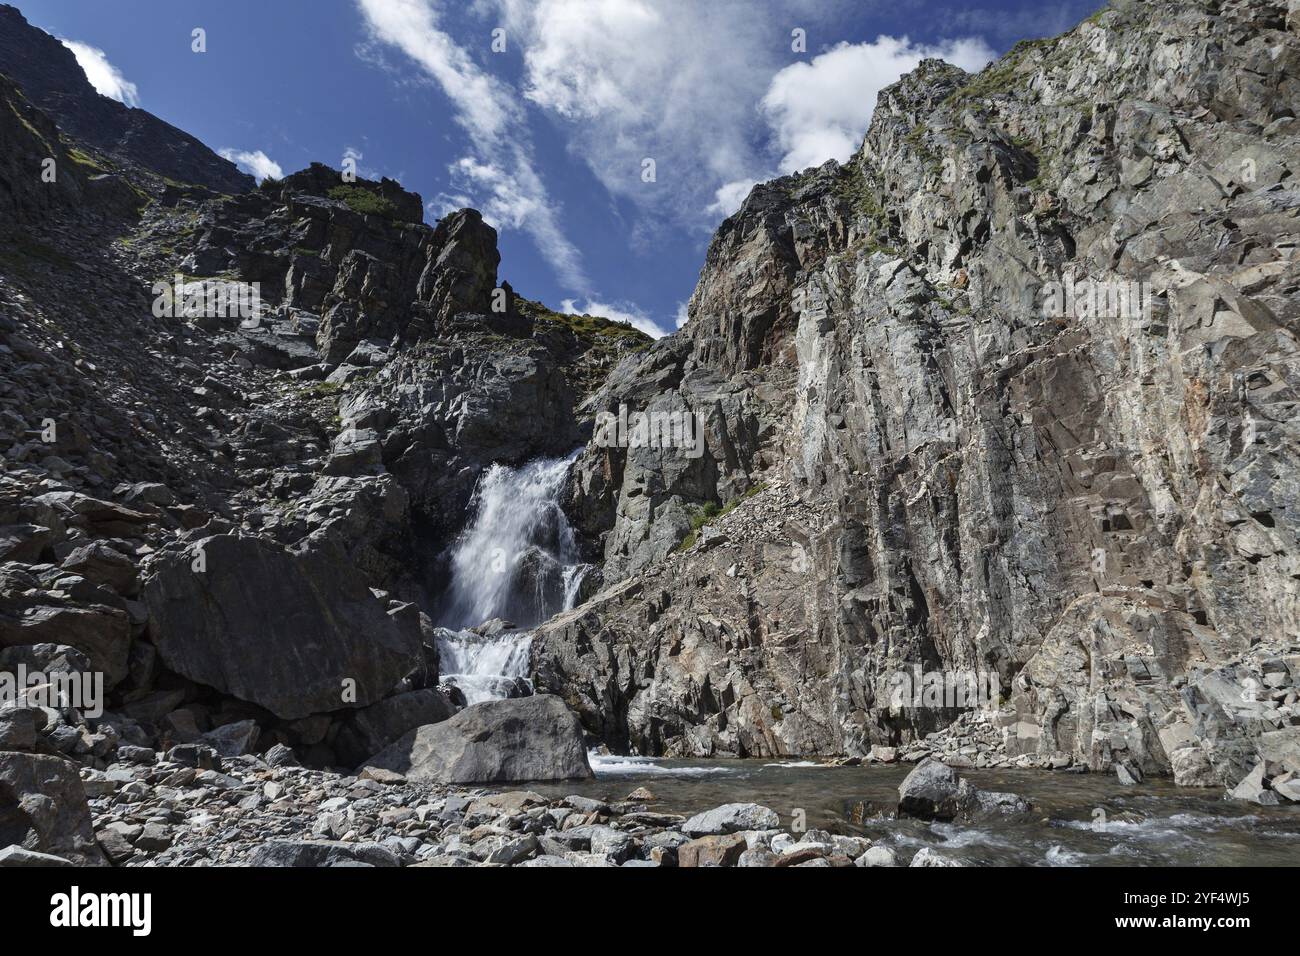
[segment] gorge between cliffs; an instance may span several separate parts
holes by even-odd
[[[657,340],[625,322],[550,308],[509,283],[495,228],[473,207],[427,218],[425,199],[399,184],[317,164],[259,181],[162,119],[95,93],[69,47],[0,3],[0,864],[116,866],[691,866],[1294,865],[1300,862],[1300,127],[1300,5],[1294,0],[1116,0],[1060,36],[1022,42],[976,74],[931,57],[884,89],[854,155],[758,184],[714,233],[680,329]]]

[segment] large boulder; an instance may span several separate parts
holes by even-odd
[[[399,772],[412,781],[448,783],[497,783],[534,780],[555,780],[592,777],[578,717],[556,696],[540,695],[526,698],[490,701],[470,706],[447,721],[418,728],[367,761],[366,766]]]
[[[421,662],[421,642],[417,616],[405,608],[393,612],[369,590],[363,575],[331,551],[294,553],[270,541],[253,537],[214,536],[197,542],[189,550],[167,552],[149,566],[142,591],[149,610],[151,636],[165,665],[191,680],[264,707],[285,720],[377,702]]]
[[[357,711],[351,715],[339,733],[334,745],[335,752],[345,764],[354,765],[383,749],[414,729],[446,720],[455,714],[456,708],[445,692],[438,688],[425,688],[396,695]]]
[[[932,758],[926,758],[899,785],[898,816],[941,821],[961,820],[969,822],[993,818],[1023,817],[1032,813],[1032,805],[1021,797],[1010,793],[979,790],[964,779],[959,778],[951,768]]]
[[[731,803],[694,815],[682,825],[683,832],[692,837],[735,833],[743,831],[777,829],[780,825],[780,818],[776,812],[764,806],[752,803]]]
[[[102,865],[105,861],[95,841],[91,817],[84,789],[74,764],[59,757],[15,752],[0,752],[0,848],[16,845],[28,850],[53,855],[78,864]]]
[[[937,760],[927,758],[917,765],[899,786],[898,815],[924,819],[953,820],[961,810],[959,799],[959,780],[955,771]]]
[[[307,868],[349,866],[362,866],[388,868],[399,866],[398,858],[388,849],[376,843],[347,843],[336,841],[314,840],[273,840],[258,846],[250,855],[247,861],[249,866]]]

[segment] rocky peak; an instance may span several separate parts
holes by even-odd
[[[65,134],[80,143],[179,182],[198,185],[219,193],[236,193],[251,189],[255,181],[195,138],[148,113],[100,95],[90,84],[72,52],[54,37],[28,23],[16,7],[0,3],[0,63],[4,71],[24,92],[31,103],[50,116]]]
[[[312,162],[309,167],[289,175],[280,180],[266,180],[261,187],[263,192],[278,196],[283,202],[297,193],[339,200],[360,212],[383,216],[400,222],[424,223],[423,201],[418,193],[405,190],[400,184],[386,177],[377,182],[358,177],[346,181],[341,172],[319,162]]]

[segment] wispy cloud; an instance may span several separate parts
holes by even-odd
[[[817,47],[816,37],[833,38],[836,21],[852,5],[835,0],[672,0],[475,0],[479,14],[497,16],[523,53],[525,98],[555,118],[567,136],[570,152],[583,160],[612,195],[631,201],[644,217],[634,235],[654,234],[656,221],[709,227],[738,208],[756,181],[850,155],[865,134],[878,92],[929,56],[940,56],[968,69],[982,67],[994,54],[984,41],[970,36],[927,47],[883,35],[874,42]],[[793,50],[791,32],[798,27],[809,38],[807,54]],[[646,183],[641,175],[645,158],[655,159],[655,183]]]
[[[235,164],[246,172],[250,174],[259,182],[267,178],[279,179],[284,175],[281,167],[261,150],[251,151],[246,151],[229,148],[223,148],[218,151],[219,155]]]
[[[568,239],[560,224],[560,209],[549,195],[534,163],[532,141],[525,112],[511,86],[486,72],[440,26],[440,11],[431,0],[356,0],[373,39],[401,51],[438,85],[451,102],[457,122],[467,135],[473,152],[451,165],[452,182],[457,191],[476,197],[486,218],[497,226],[526,230],[566,286],[585,295],[592,291],[578,249]]]
[[[63,39],[63,45],[72,51],[91,85],[99,93],[132,107],[138,107],[140,102],[136,85],[126,79],[122,73],[109,61],[104,51],[100,49],[81,42]]]
[[[758,95],[783,62],[780,45],[771,42],[781,18],[770,5],[741,0],[675,0],[671,4],[646,0],[481,0],[480,7],[493,7],[523,53],[525,98],[557,121],[572,154],[586,164],[609,193],[632,203],[642,215],[677,223],[700,223],[700,211],[720,184],[740,178],[754,167],[754,149],[750,137]],[[654,160],[655,181],[647,182],[643,174],[645,159]]]

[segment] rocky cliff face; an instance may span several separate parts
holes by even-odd
[[[881,94],[867,139],[853,160],[759,186],[714,239],[683,330],[622,365],[588,409],[689,410],[703,422],[707,452],[692,460],[678,448],[588,446],[575,469],[571,497],[577,523],[603,541],[607,591],[543,628],[533,652],[540,685],[566,697],[609,745],[662,754],[867,754],[872,746],[914,742],[952,720],[952,709],[899,706],[880,695],[879,678],[900,669],[991,671],[1003,689],[986,760],[1168,773],[1187,784],[1236,783],[1282,740],[1294,755],[1300,733],[1300,556],[1297,472],[1297,193],[1300,21],[1283,0],[1116,2],[1063,37],[1022,44],[976,77],[932,60]],[[734,509],[686,536],[724,505]]]
[[[69,709],[43,731],[63,751],[104,766],[120,741],[153,747],[188,744],[214,732],[237,750],[286,744],[315,766],[352,765],[419,725],[446,719],[457,707],[440,689],[430,621],[446,585],[445,548],[462,527],[474,485],[487,466],[569,454],[584,441],[577,408],[610,366],[649,340],[629,327],[595,318],[561,316],[499,284],[496,233],[471,209],[426,226],[422,199],[391,181],[354,180],[320,164],[252,190],[241,175],[227,182],[200,143],[168,133],[181,152],[132,152],[143,131],[166,125],[134,110],[122,142],[102,133],[122,118],[121,104],[82,95],[89,89],[67,50],[6,7],[0,9],[0,62],[19,82],[0,82],[0,463],[0,668],[46,672],[88,669],[104,674],[108,713],[97,718]],[[14,53],[23,44],[50,47],[43,66]]]
[[[484,469],[583,449],[571,474],[565,508],[604,577],[601,593],[541,627],[531,645],[536,686],[566,700],[593,739],[644,754],[891,756],[1156,773],[1266,801],[1300,769],[1300,564],[1296,509],[1297,155],[1300,37],[1294,0],[1116,2],[1062,38],[1023,44],[977,77],[932,60],[882,94],[866,141],[853,159],[759,186],[713,239],[684,331],[653,344],[625,325],[555,314],[501,282],[495,232],[471,209],[426,226],[421,198],[390,181],[349,180],[320,165],[250,190],[198,153],[135,155],[113,129],[120,111],[33,72],[0,90],[0,658],[1,666],[104,674],[107,714],[44,713],[40,746],[105,768],[119,747],[202,746],[232,755],[284,745],[313,767],[351,765],[458,709],[440,686],[432,622],[446,585],[445,555]],[[898,699],[881,682],[911,672],[975,672],[997,682],[986,707]],[[666,443],[603,425],[645,412],[668,429]],[[257,290],[250,313],[207,308],[209,290]],[[0,7],[0,51],[31,27]]]

